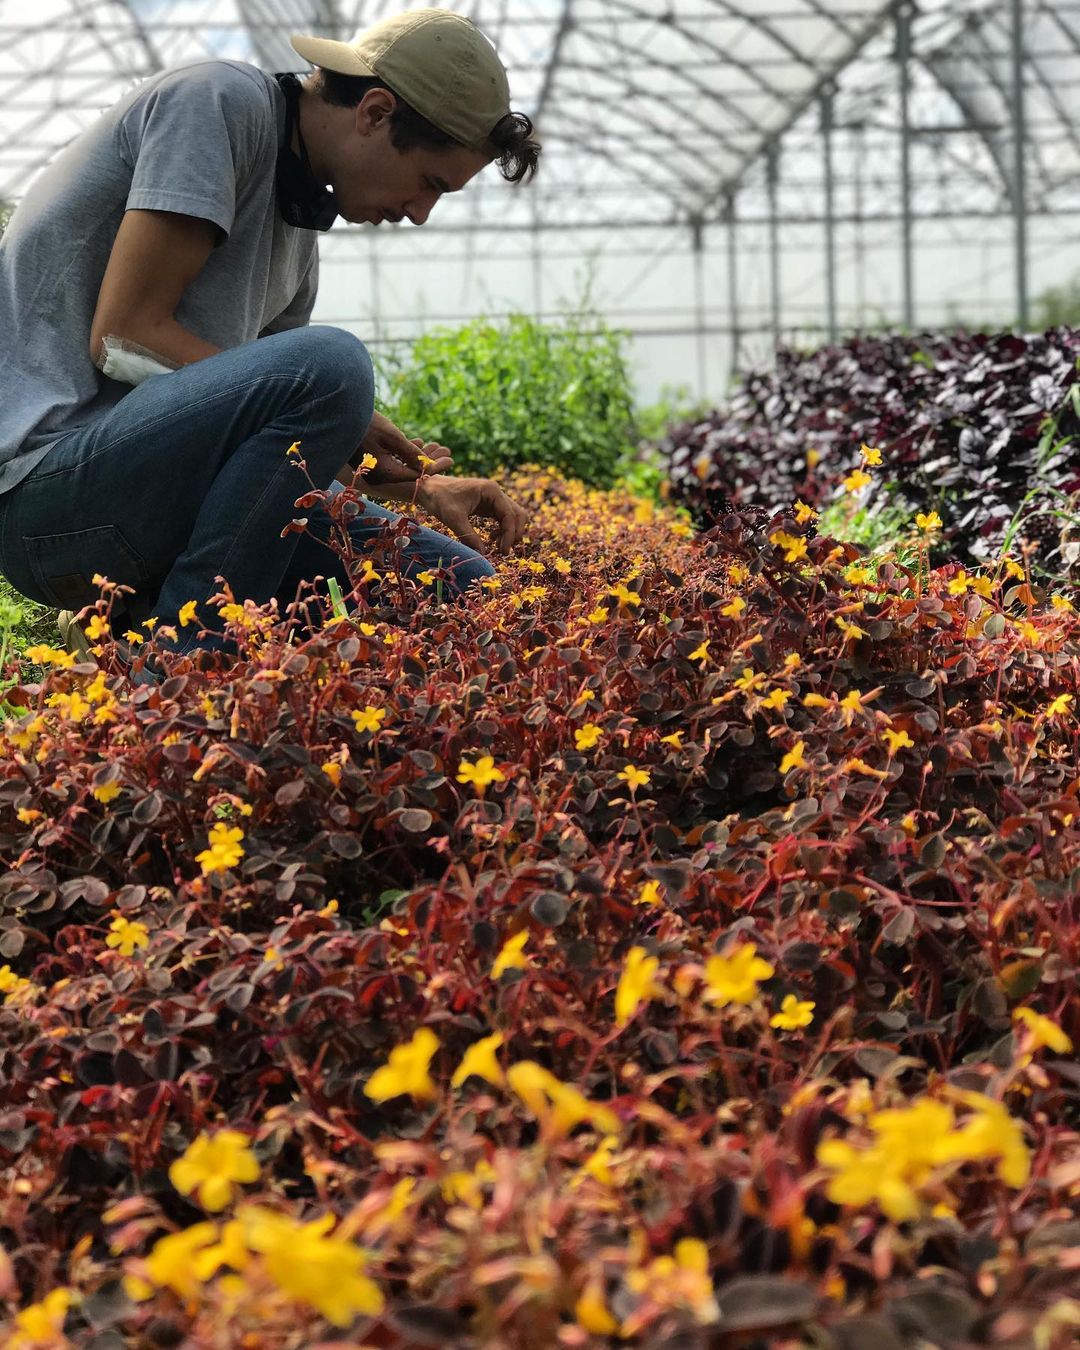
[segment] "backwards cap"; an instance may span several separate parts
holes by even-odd
[[[290,41],[297,53],[314,66],[345,75],[376,77],[430,122],[468,148],[490,152],[489,136],[499,121],[510,112],[507,74],[492,44],[469,19],[453,11],[423,7],[395,15],[357,33],[350,42],[293,34]]]

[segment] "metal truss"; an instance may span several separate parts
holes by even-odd
[[[515,105],[533,117],[545,147],[541,173],[529,188],[509,188],[491,174],[444,204],[423,232],[337,228],[322,244],[328,266],[362,263],[384,297],[397,260],[433,251],[454,262],[456,295],[470,295],[482,260],[524,265],[534,309],[545,309],[561,266],[573,253],[632,257],[601,297],[612,314],[634,311],[633,279],[667,254],[686,257],[697,291],[664,326],[698,332],[698,373],[715,358],[706,336],[725,330],[732,361],[749,334],[792,331],[791,275],[809,232],[816,238],[815,295],[823,334],[835,333],[851,321],[850,259],[890,252],[896,319],[914,324],[927,307],[921,249],[961,216],[998,221],[1011,243],[1006,302],[1023,321],[1030,305],[1031,221],[1073,220],[1080,204],[1080,0],[433,0],[468,14],[495,40],[510,72]],[[302,69],[287,40],[294,30],[342,38],[415,0],[36,0],[0,0],[0,199],[16,200],[50,157],[134,82],[168,66],[211,56],[250,60],[268,70]],[[372,306],[363,319],[388,326],[390,319]],[[893,223],[888,244],[877,242],[885,222]]]

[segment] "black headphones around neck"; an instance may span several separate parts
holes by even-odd
[[[286,99],[286,114],[284,138],[278,152],[276,170],[276,187],[279,210],[286,223],[297,228],[321,231],[330,230],[338,215],[333,193],[316,178],[312,170],[303,137],[299,130],[299,104],[302,85],[300,79],[293,73],[278,73],[274,75]],[[299,155],[291,148],[294,127],[298,133]]]

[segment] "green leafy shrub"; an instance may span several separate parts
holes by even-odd
[[[405,432],[442,443],[453,449],[456,474],[493,475],[498,467],[516,468],[530,462],[548,464],[592,486],[609,487],[616,481],[619,460],[638,439],[634,421],[632,385],[624,350],[625,336],[583,310],[557,325],[542,323],[525,315],[513,315],[503,324],[480,318],[454,330],[437,329],[416,340],[406,358],[391,357],[383,363],[382,408]]]

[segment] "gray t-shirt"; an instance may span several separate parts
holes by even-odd
[[[285,224],[276,206],[275,173],[278,147],[284,133],[285,99],[273,77],[241,61],[209,60],[164,72],[135,88],[75,139],[31,187],[9,221],[0,249],[0,494],[19,484],[61,436],[102,416],[132,388],[102,375],[90,358],[89,341],[100,285],[125,209],[163,210],[208,219],[226,232],[199,275],[188,287],[175,314],[178,322],[205,341],[225,349],[309,322],[318,282],[317,234]]]

